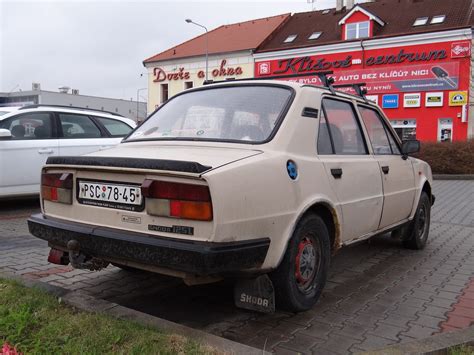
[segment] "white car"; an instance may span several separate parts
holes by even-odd
[[[52,248],[49,258],[50,262],[97,270],[110,263],[126,268],[136,268],[183,278],[189,284],[212,282],[228,277],[239,277],[235,294],[237,306],[265,311],[274,309],[274,305],[293,311],[307,310],[315,304],[326,282],[331,255],[343,246],[391,231],[402,239],[407,248],[422,249],[428,239],[431,206],[433,202],[431,169],[426,162],[407,156],[419,149],[419,141],[400,142],[380,108],[362,97],[335,91],[329,82],[327,88],[287,82],[248,80],[215,84],[186,91],[171,98],[115,148],[85,156],[49,158],[42,172],[42,213],[29,218],[30,233],[47,241]]]
[[[134,121],[119,115],[86,109],[44,105],[31,105],[18,108],[0,116],[0,198],[38,194],[40,190],[40,183],[41,169],[48,157],[63,155],[80,155],[110,148],[118,144],[136,125]]]
[[[0,106],[0,116],[13,112],[14,112],[20,108],[22,106]]]

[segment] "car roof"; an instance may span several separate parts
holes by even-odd
[[[243,79],[238,80],[231,80],[212,83],[207,84],[203,87],[198,87],[187,91],[201,90],[207,88],[228,86],[247,85],[274,85],[285,86],[290,87],[297,91],[301,91],[305,88],[312,88],[320,91],[323,93],[338,97],[340,97],[353,100],[373,106],[378,106],[373,102],[369,101],[362,97],[357,95],[341,91],[336,89],[332,91],[327,87],[309,84],[283,80],[261,80]]]
[[[105,118],[117,120],[125,123],[135,128],[136,122],[131,119],[118,115],[114,115],[110,113],[103,112],[94,110],[89,110],[86,108],[75,108],[59,107],[52,105],[50,106],[46,105],[38,106],[34,105],[34,107],[30,107],[26,106],[19,108],[4,115],[0,116],[0,121],[8,118],[14,116],[25,113],[32,112],[58,112],[71,113],[91,115]]]

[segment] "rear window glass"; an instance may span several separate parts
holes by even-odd
[[[125,123],[121,121],[102,117],[96,117],[98,116],[94,117],[101,122],[104,126],[111,136],[117,137],[121,137],[126,135],[130,133],[132,131],[132,127],[129,126]]]
[[[277,124],[292,95],[292,91],[288,88],[268,86],[236,86],[234,87],[223,87],[189,92],[172,99],[161,108],[138,128],[133,133],[127,140],[156,139],[181,139],[227,141],[260,142],[267,140],[271,135]]]

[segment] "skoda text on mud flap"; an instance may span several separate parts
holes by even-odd
[[[111,263],[119,267],[141,269],[182,278],[189,285],[212,282],[228,278],[236,278],[234,295],[237,306],[270,313],[276,308],[302,312],[314,306],[324,288],[332,256],[343,246],[389,232],[400,239],[400,245],[419,250],[427,243],[430,220],[430,209],[433,202],[431,168],[424,162],[409,155],[419,149],[419,141],[400,142],[380,107],[365,99],[363,85],[352,85],[358,96],[337,91],[327,73],[320,73],[324,87],[280,81],[248,80],[216,83],[188,90],[172,98],[114,148],[79,157],[67,156],[49,158],[42,170],[41,214],[30,216],[29,227],[32,234],[49,242],[51,248],[50,261],[62,264],[70,262],[77,268],[100,269]]]

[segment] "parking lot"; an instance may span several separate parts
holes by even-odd
[[[93,295],[138,310],[256,347],[281,353],[303,352],[348,353],[379,348],[388,345],[426,337],[436,333],[467,327],[474,322],[474,181],[435,181],[436,204],[433,208],[429,243],[423,251],[404,250],[398,242],[387,235],[343,249],[333,260],[328,284],[319,303],[310,311],[298,314],[279,312],[269,315],[260,314],[235,308],[233,304],[232,282],[190,287],[185,286],[180,280],[143,272],[127,272],[111,266],[99,272],[90,272],[47,263],[48,243],[30,236],[25,222],[29,215],[40,210],[36,200],[0,202],[0,270],[39,280],[70,289],[80,289]]]

